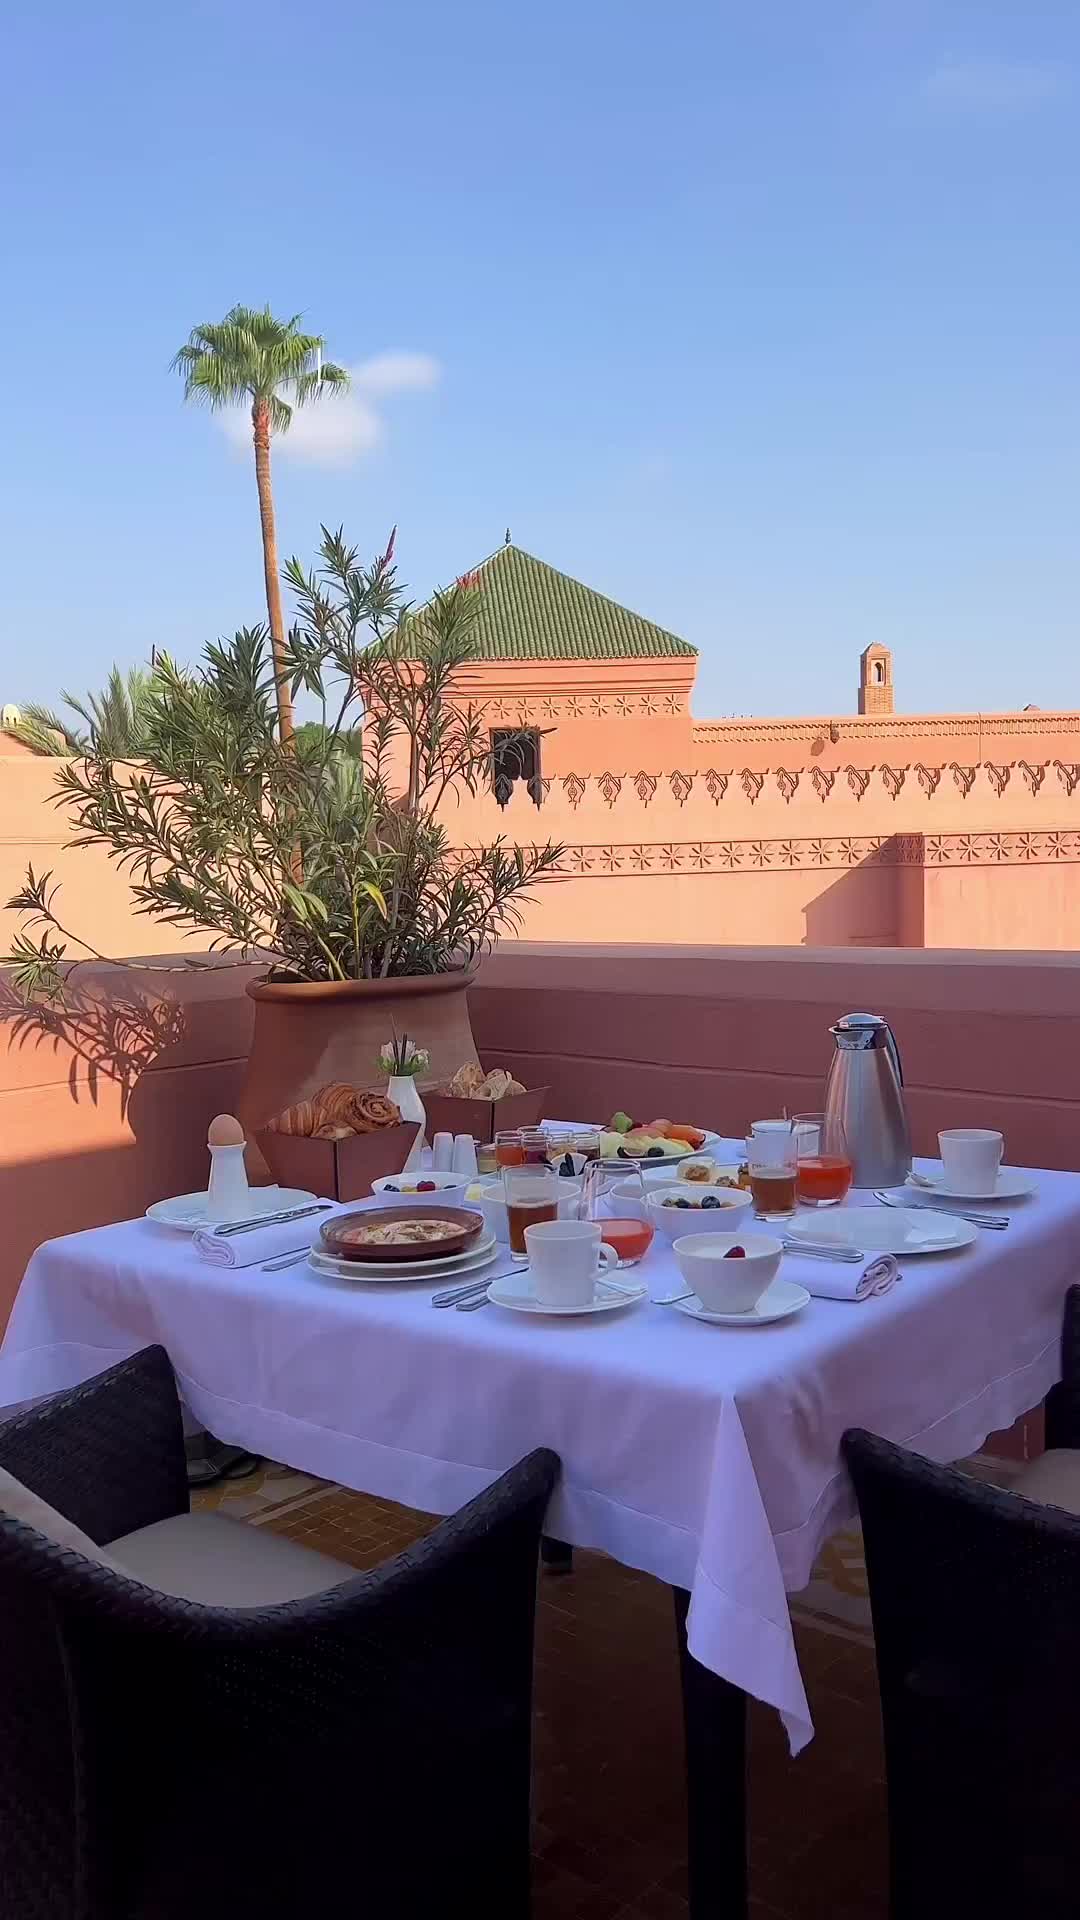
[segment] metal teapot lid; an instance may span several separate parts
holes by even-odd
[[[879,1046],[888,1046],[891,1036],[888,1024],[882,1016],[867,1012],[854,1012],[842,1016],[830,1030],[838,1045],[851,1049],[867,1049]]]

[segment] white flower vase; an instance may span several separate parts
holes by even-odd
[[[413,1075],[401,1075],[389,1077],[387,1088],[387,1098],[396,1104],[404,1122],[418,1122],[418,1131],[402,1171],[410,1171],[422,1166],[426,1140],[427,1115]]]

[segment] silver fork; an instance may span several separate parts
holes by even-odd
[[[935,1202],[898,1197],[885,1190],[874,1190],[874,1198],[881,1204],[888,1207],[925,1211],[931,1214],[938,1214],[946,1218],[961,1219],[981,1228],[1002,1232],[1010,1225],[1010,1216],[941,1207]]]

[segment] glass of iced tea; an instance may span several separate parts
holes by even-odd
[[[505,1167],[524,1164],[525,1156],[520,1129],[496,1131],[494,1140],[496,1165],[499,1170]]]
[[[756,1217],[766,1221],[788,1219],[796,1210],[797,1138],[791,1121],[765,1121],[753,1123],[746,1142],[749,1182]]]
[[[851,1185],[853,1167],[840,1118],[822,1113],[799,1114],[793,1123],[797,1149],[796,1188],[799,1203],[810,1207],[835,1205],[846,1197]]]
[[[526,1260],[527,1254],[524,1234],[527,1226],[557,1219],[559,1191],[557,1176],[549,1166],[529,1165],[504,1165],[502,1176],[503,1188],[507,1211],[510,1252],[516,1260]]]
[[[647,1252],[654,1238],[654,1230],[645,1207],[645,1182],[639,1165],[625,1162],[605,1163],[599,1160],[588,1164],[583,1179],[581,1210],[582,1216],[600,1225],[602,1240],[616,1249],[619,1268],[631,1267],[637,1264]]]
[[[521,1149],[523,1164],[543,1166],[549,1164],[555,1137],[543,1128],[521,1128],[517,1136]]]

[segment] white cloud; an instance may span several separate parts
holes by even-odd
[[[950,56],[942,60],[925,78],[922,91],[927,100],[938,107],[974,114],[1000,115],[1024,112],[1063,92],[1068,84],[1068,71],[1057,63],[1015,61],[986,57],[961,58]]]
[[[289,457],[305,464],[327,467],[345,467],[372,451],[384,437],[383,402],[398,393],[428,391],[436,386],[442,373],[439,361],[425,353],[389,349],[349,368],[352,386],[344,393],[331,393],[295,411],[288,434],[274,438],[275,457]],[[216,417],[231,443],[248,451],[251,441],[250,412],[246,409],[225,409]]]

